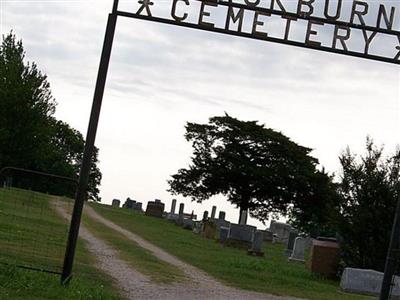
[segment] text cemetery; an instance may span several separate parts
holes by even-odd
[[[396,64],[400,64],[400,33],[398,26],[398,12],[394,6],[377,2],[333,0],[299,0],[295,1],[275,0],[264,1],[260,0],[232,0],[228,1],[220,0],[201,1],[197,0],[179,0],[163,1],[139,0],[135,9],[128,8],[130,12],[119,10],[118,15],[210,31],[309,48],[372,59]]]

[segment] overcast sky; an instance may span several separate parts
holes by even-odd
[[[121,17],[118,21],[96,143],[100,150],[100,168],[103,174],[101,193],[103,203],[110,203],[113,198],[124,200],[130,196],[146,205],[146,201],[160,198],[169,210],[172,197],[167,191],[166,180],[180,168],[188,166],[192,147],[182,138],[186,121],[206,123],[209,117],[226,113],[243,120],[257,120],[269,127],[282,132],[297,143],[314,149],[312,153],[328,171],[337,173],[341,170],[338,157],[347,145],[356,153],[363,152],[366,136],[370,135],[378,144],[384,144],[388,153],[393,153],[399,142],[400,123],[399,66],[390,64],[259,41],[182,28]],[[47,74],[54,96],[58,103],[56,116],[85,134],[87,127],[107,16],[111,9],[112,1],[22,1],[0,0],[0,32],[5,35],[12,30],[23,41],[28,60],[35,61],[40,69]],[[178,202],[185,201],[185,212],[195,211],[198,216],[216,204],[218,210],[226,211],[228,220],[238,221],[238,210],[219,196],[200,205],[178,196]],[[136,10],[136,1],[121,1],[121,7]],[[400,15],[399,1],[379,1],[395,7]],[[168,6],[167,0],[153,0]],[[251,224],[261,225],[254,220],[250,220]],[[400,21],[397,14],[396,27]]]

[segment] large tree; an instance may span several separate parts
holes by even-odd
[[[194,150],[189,167],[181,169],[168,182],[170,186],[169,192],[189,197],[194,201],[200,202],[218,194],[225,195],[229,201],[239,207],[241,211],[249,211],[250,215],[262,221],[266,221],[271,214],[277,213],[286,215],[290,208],[310,199],[315,193],[314,180],[327,175],[315,169],[318,163],[317,159],[310,156],[311,149],[298,145],[283,134],[259,124],[255,121],[242,121],[227,115],[210,118],[208,124],[187,123],[185,137],[187,141],[191,142]]]
[[[11,33],[4,37],[0,46],[0,169],[9,166],[45,172],[75,178],[77,177],[84,147],[84,140],[80,132],[72,128],[67,124],[54,118],[56,102],[51,93],[50,86],[46,75],[39,71],[35,63],[25,62],[25,52],[21,41],[16,40],[15,35]],[[93,161],[89,183],[89,198],[99,201],[98,188],[101,178],[101,174],[97,166],[97,150]],[[36,178],[35,186],[44,191],[53,192],[55,187],[45,183],[43,179]],[[56,189],[62,189],[59,185]]]
[[[366,144],[366,154],[362,156],[357,156],[348,149],[342,154],[340,158],[342,169],[339,185],[340,202],[338,220],[338,231],[342,239],[341,244],[344,263],[348,266],[362,268],[370,268],[378,270],[383,270],[388,247],[395,209],[400,194],[400,149],[393,155],[387,158],[383,157],[383,147],[379,148],[375,146],[372,140],[368,138]]]

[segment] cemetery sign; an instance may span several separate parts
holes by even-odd
[[[400,32],[395,23],[399,19],[398,11],[399,7],[386,5],[375,1],[370,3],[360,0],[241,0],[209,0],[205,1],[197,0],[141,0],[129,4],[129,11],[116,11],[118,15],[122,16],[226,34],[330,52],[376,60],[400,65]],[[385,1],[390,4],[395,2]]]

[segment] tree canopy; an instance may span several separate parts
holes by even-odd
[[[223,116],[211,117],[208,124],[187,123],[185,136],[186,140],[192,143],[193,153],[189,167],[181,169],[168,181],[171,193],[191,197],[192,201],[202,202],[214,195],[222,194],[232,203],[244,210],[249,211],[250,215],[261,221],[266,221],[271,214],[278,213],[286,215],[291,207],[296,207],[303,202],[324,200],[315,198],[316,188],[319,184],[316,180],[322,177],[329,181],[327,175],[315,169],[319,161],[310,155],[311,149],[297,144],[281,133],[261,125],[256,121],[241,121],[227,114]],[[321,185],[325,182],[320,180]]]
[[[22,42],[17,40],[14,34],[11,33],[4,37],[0,46],[0,169],[9,166],[50,173],[68,177],[77,178],[84,148],[84,138],[80,132],[72,128],[66,123],[56,119],[54,115],[56,107],[56,102],[51,93],[50,86],[46,75],[40,71],[35,63],[25,62],[25,53]],[[89,197],[94,200],[99,200],[98,188],[101,178],[101,173],[97,166],[97,158],[98,148],[93,161],[89,183]]]

